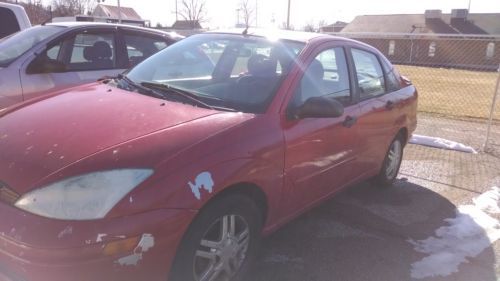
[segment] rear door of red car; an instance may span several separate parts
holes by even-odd
[[[332,118],[313,118],[295,119],[291,116],[287,117],[284,133],[286,143],[285,162],[285,172],[291,183],[290,191],[287,195],[288,206],[290,211],[296,211],[299,207],[308,205],[337,190],[341,186],[354,179],[360,173],[357,169],[357,150],[359,139],[356,121],[359,114],[359,109],[353,97],[352,75],[349,71],[345,49],[341,46],[330,43],[317,48],[310,56],[303,75],[297,78],[298,82],[287,110],[290,112],[290,108],[297,108],[305,102],[308,98],[316,96],[325,96],[341,102],[345,107],[343,116]]]
[[[361,47],[351,47],[349,51],[351,63],[356,75],[355,75],[357,98],[359,99],[360,113],[358,120],[358,130],[360,138],[360,150],[359,159],[361,167],[364,171],[370,171],[374,172],[379,169],[391,141],[395,136],[397,128],[397,92],[391,84],[392,80],[388,79],[379,54],[369,49]]]

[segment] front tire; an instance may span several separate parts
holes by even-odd
[[[169,281],[225,281],[240,280],[251,264],[257,253],[262,225],[262,215],[256,204],[250,198],[240,195],[229,195],[216,200],[200,211],[198,216],[193,222],[186,233],[177,252]]]
[[[398,174],[402,160],[403,156],[403,150],[404,146],[402,138],[399,134],[391,143],[387,152],[381,169],[378,175],[374,178],[375,182],[383,186],[391,186],[394,182]]]

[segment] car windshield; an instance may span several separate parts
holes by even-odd
[[[293,61],[304,47],[304,43],[281,40],[271,40],[261,37],[241,35],[213,34],[199,34],[183,40],[169,47],[139,64],[128,73],[127,77],[137,84],[154,83],[190,92],[207,104],[214,107],[227,108],[250,113],[261,113],[265,111],[282,79],[287,74]],[[157,91],[162,87],[155,87]]]
[[[36,45],[40,42],[53,35],[60,31],[64,27],[54,26],[36,26],[17,33],[9,37],[4,40],[0,41],[0,49],[2,50],[0,53],[0,67],[5,67]]]

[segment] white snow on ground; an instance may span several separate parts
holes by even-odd
[[[473,199],[473,205],[462,205],[457,208],[456,216],[445,220],[449,225],[441,227],[435,231],[435,235],[424,240],[416,241],[410,240],[409,242],[414,245],[416,251],[424,253],[429,255],[418,261],[412,264],[411,277],[418,279],[435,276],[446,276],[458,271],[459,265],[467,261],[467,258],[471,258],[476,256],[500,238],[500,221],[491,215],[500,214],[500,188],[494,186],[491,190]]]
[[[469,146],[453,141],[437,137],[432,137],[414,134],[409,142],[413,144],[428,146],[432,147],[458,151],[472,153],[476,154],[477,152],[475,149]]]

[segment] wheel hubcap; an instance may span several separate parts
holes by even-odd
[[[386,174],[387,178],[391,179],[396,177],[397,175],[399,163],[400,163],[402,155],[402,146],[400,141],[397,140],[392,143],[390,148],[389,150],[386,168]]]
[[[228,281],[237,273],[245,259],[249,243],[250,234],[248,224],[241,216],[235,215],[226,215],[214,222],[205,234],[202,239],[195,255],[193,272],[196,281],[204,281],[221,280]]]

